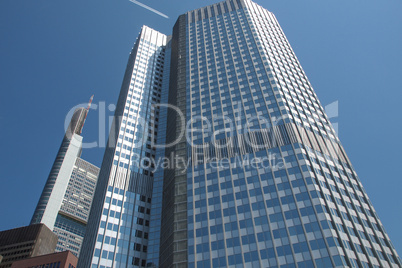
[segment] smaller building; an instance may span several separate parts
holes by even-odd
[[[23,260],[17,261],[12,264],[11,268],[34,268],[38,267],[59,268],[76,268],[78,259],[76,256],[69,251],[65,251],[61,252],[55,253],[34,257]]]
[[[54,234],[45,224],[36,224],[27,226],[3,231],[0,232],[0,254],[4,257],[0,264],[0,268],[6,268],[11,267],[12,263],[16,261],[26,259],[28,258],[46,254],[54,253],[58,239],[56,234]]]

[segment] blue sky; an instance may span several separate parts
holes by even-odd
[[[95,93],[94,104],[105,102],[106,106],[116,103],[129,53],[143,23],[169,35],[177,16],[189,10],[217,2],[209,0],[178,1],[144,0],[139,1],[167,14],[168,20],[126,0],[80,0],[1,0],[0,5],[0,147],[1,212],[0,231],[28,224],[48,175],[64,133],[64,121],[67,113],[75,105],[87,102],[91,95]],[[323,106],[339,101],[339,115],[331,120],[339,125],[339,136],[369,196],[398,252],[402,255],[402,230],[399,225],[402,220],[402,197],[401,162],[402,140],[401,108],[402,90],[400,80],[402,76],[402,2],[398,0],[339,0],[335,1],[301,0],[255,0],[275,14],[317,94]],[[85,142],[98,141],[100,115],[111,116],[110,112],[102,113],[99,109],[90,111],[83,133]],[[84,149],[83,158],[100,166],[104,148]]]

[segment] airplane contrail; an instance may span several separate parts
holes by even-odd
[[[146,5],[135,0],[129,0],[129,1],[142,7],[163,17],[168,19],[170,18],[166,15]]]

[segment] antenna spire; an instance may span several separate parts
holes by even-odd
[[[92,95],[90,99],[87,107],[86,110],[89,111],[89,109],[92,103],[94,95]]]
[[[93,100],[94,95],[92,95],[89,101],[87,106],[85,115],[83,123],[81,128],[80,135],[82,132],[82,130],[84,126],[87,116]]]

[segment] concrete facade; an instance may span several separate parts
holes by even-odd
[[[4,257],[0,264],[0,268],[6,268],[11,267],[12,263],[19,260],[46,254],[53,253],[56,247],[57,241],[57,235],[53,233],[50,229],[43,224],[37,224],[24,227],[17,228],[0,232],[0,254]]]

